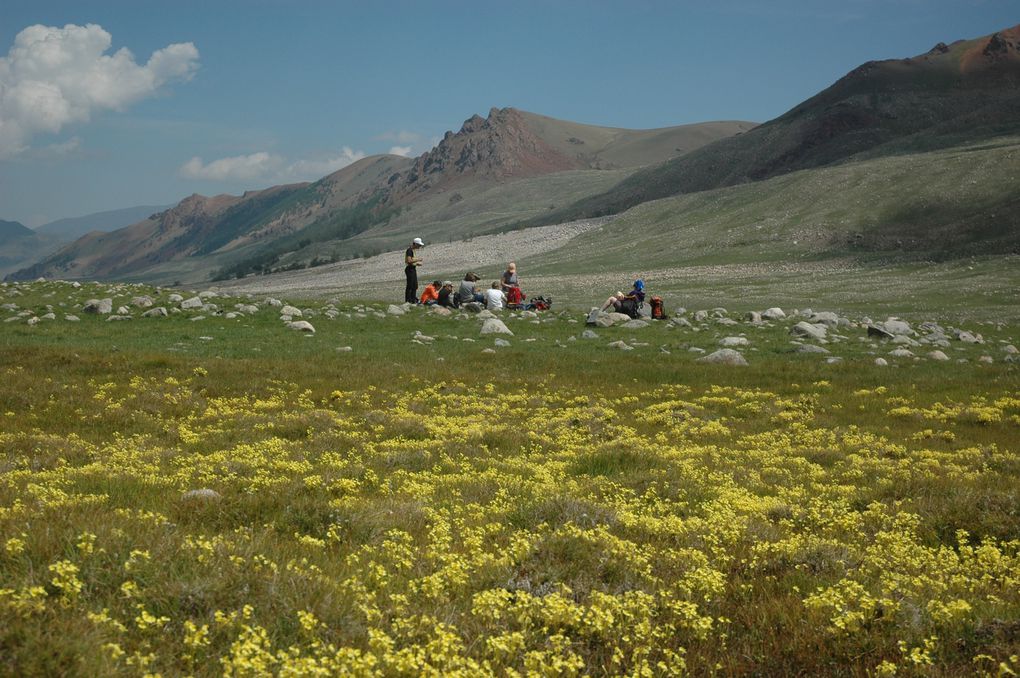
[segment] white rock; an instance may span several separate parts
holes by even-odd
[[[791,329],[791,333],[799,336],[803,336],[818,339],[825,339],[827,331],[825,326],[812,324],[804,321],[800,321]]]
[[[988,355],[983,355],[978,358],[978,362],[988,364],[992,364],[994,361],[992,357]]]
[[[877,366],[888,366],[888,362],[883,358],[879,357],[874,359],[874,364]]]
[[[888,355],[895,357],[902,358],[910,358],[915,357],[915,354],[909,350],[905,348],[898,348],[889,352]]]
[[[492,312],[487,309],[482,309],[477,315],[478,318],[483,319],[492,319],[497,317]]]
[[[589,329],[585,329],[581,334],[581,338],[586,339],[598,339],[599,335],[595,332]]]
[[[615,341],[608,344],[608,348],[615,348],[620,350],[627,351],[633,350],[633,347],[629,345],[623,341]]]
[[[882,324],[885,330],[895,335],[913,335],[914,331],[908,323],[895,317],[890,317]]]
[[[824,354],[828,354],[831,352],[823,347],[811,344],[799,344],[795,350],[795,352],[800,353]]]
[[[452,315],[452,311],[448,308],[443,306],[438,305],[434,305],[429,308],[430,312],[436,315],[443,317],[447,317]]]
[[[509,341],[503,339],[497,338],[494,342],[495,347],[507,347],[511,346]]]
[[[185,299],[179,294],[174,293],[169,295],[168,298],[168,303],[179,303]]]
[[[265,303],[271,306],[278,308],[283,306],[283,302],[277,299],[269,297],[270,298],[266,298]]]
[[[169,314],[166,308],[161,306],[153,308],[142,313],[142,317],[165,317]]]
[[[280,311],[281,315],[286,315],[299,318],[302,317],[302,311],[294,306],[286,305],[281,308]]]
[[[207,488],[199,488],[201,489],[190,490],[183,493],[182,498],[184,500],[215,501],[222,498],[220,494],[214,490]]]
[[[719,341],[719,345],[725,347],[730,347],[745,346],[749,345],[749,341],[744,337],[736,336],[724,337]]]
[[[204,303],[200,297],[196,296],[184,300],[180,302],[180,308],[185,310],[202,308]]]
[[[406,313],[405,309],[401,306],[390,304],[387,308],[387,312],[389,315],[398,316],[404,315]]]
[[[761,318],[769,320],[778,320],[785,319],[786,315],[784,311],[780,308],[776,307],[773,307],[768,309],[761,313]]]
[[[315,329],[312,324],[307,321],[302,320],[300,321],[289,322],[286,326],[290,329],[305,332],[314,333]]]
[[[732,349],[724,348],[698,359],[697,362],[701,363],[722,364],[734,366],[747,366],[748,364],[746,360],[742,354]]]
[[[98,314],[108,314],[112,312],[112,299],[108,298],[103,299],[91,299],[86,301],[82,310],[87,313]]]
[[[495,349],[491,348],[486,348],[481,351],[484,354],[494,354],[496,353]]]
[[[481,328],[480,335],[499,334],[504,334],[513,336],[513,332],[500,320],[496,318],[490,318],[485,320]]]
[[[928,353],[927,355],[930,359],[938,361],[950,361],[949,357],[941,350],[935,350]]]
[[[624,323],[622,326],[623,329],[641,329],[649,326],[649,322],[642,320],[635,319],[631,319]]]
[[[64,320],[70,322],[79,322],[80,320],[78,316],[71,314],[67,314],[64,316]]]

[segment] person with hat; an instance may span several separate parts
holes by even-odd
[[[612,307],[616,311],[634,317],[638,316],[638,312],[642,305],[645,297],[644,286],[643,280],[639,279],[634,281],[633,289],[627,294],[618,291],[616,295],[610,296],[600,309],[601,311],[605,311]]]
[[[420,298],[419,302],[424,305],[434,305],[438,303],[439,293],[442,287],[442,283],[437,280],[426,286],[426,287]]]
[[[457,296],[453,291],[453,285],[452,281],[444,281],[438,295],[438,305],[446,307],[455,307],[457,304]]]
[[[406,279],[405,296],[405,302],[413,304],[418,303],[417,289],[418,285],[417,276],[417,268],[422,262],[421,258],[417,256],[416,251],[424,247],[424,243],[420,237],[416,237],[409,248],[405,251],[405,275]]]

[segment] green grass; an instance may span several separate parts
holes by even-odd
[[[337,301],[338,318],[329,320],[319,299],[295,305],[311,310],[314,337],[286,329],[269,306],[250,318],[189,320],[198,312],[119,322],[81,314],[81,322],[0,323],[0,564],[0,673],[28,674],[219,674],[229,667],[357,672],[353,651],[372,656],[380,673],[484,673],[560,663],[603,675],[674,663],[682,648],[690,672],[863,675],[889,660],[905,672],[952,675],[1011,660],[1020,608],[1015,586],[1020,422],[1020,369],[1002,360],[1004,342],[1018,343],[1020,326],[952,322],[983,333],[987,344],[944,349],[967,363],[895,360],[885,369],[871,364],[892,347],[860,341],[861,328],[842,330],[848,340],[827,345],[843,362],[793,353],[787,325],[683,328],[604,329],[596,340],[579,339],[578,311],[544,315],[541,323],[507,317],[511,346],[486,355],[476,319],[441,318],[419,311],[379,320],[364,303]],[[61,317],[87,298],[114,295],[116,308],[143,288],[44,283],[0,290],[3,300],[41,313],[49,303]],[[747,369],[699,364],[688,347],[715,348],[720,337],[742,333],[751,341]],[[849,633],[830,629],[842,613],[812,594],[840,595],[849,614],[884,596],[896,601]],[[223,498],[209,503],[183,500],[184,490],[214,488]],[[903,654],[937,635],[928,666]],[[936,606],[960,599],[971,609],[955,617]],[[626,354],[606,345],[620,338],[641,345]],[[64,560],[78,568],[73,579],[50,570]],[[428,346],[411,342],[417,330],[436,339]],[[186,642],[204,624],[207,642]],[[519,651],[499,653],[501,642],[521,643]],[[984,543],[980,562],[966,555]],[[138,606],[158,619],[149,627]],[[215,298],[225,310],[239,300]],[[315,615],[305,629],[298,613]]]

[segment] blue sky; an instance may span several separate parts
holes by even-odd
[[[300,179],[314,179],[360,156],[392,151],[417,156],[475,112],[485,115],[490,107],[512,106],[559,118],[608,126],[647,128],[720,119],[764,121],[777,116],[869,59],[906,57],[926,51],[937,42],[976,37],[1020,22],[1017,0],[782,0],[600,1],[428,2],[340,2],[284,0],[108,0],[5,0],[0,7],[0,217],[35,225],[60,218],[140,204],[171,204],[192,193],[232,193]],[[61,82],[63,96],[42,113],[30,109],[39,103],[23,86],[45,78]],[[31,50],[13,51],[18,34],[36,24],[71,31],[43,31]],[[74,55],[63,67],[46,61],[41,45],[56,45]],[[97,80],[89,59],[115,76]],[[94,44],[108,33],[110,47],[100,55]],[[115,65],[103,59],[127,47]]]

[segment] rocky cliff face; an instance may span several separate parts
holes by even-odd
[[[513,108],[492,108],[487,118],[475,115],[465,121],[459,133],[448,132],[435,148],[417,158],[410,168],[392,175],[389,180],[390,200],[396,204],[404,204],[420,194],[441,188],[449,188],[471,181],[487,180],[500,181],[512,178],[523,178],[583,167],[583,163],[560,153],[529,129],[521,112]]]

